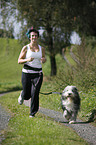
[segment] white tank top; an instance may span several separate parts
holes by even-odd
[[[25,58],[29,58],[32,57],[35,59],[32,61],[24,63],[24,66],[26,65],[30,67],[31,68],[34,68],[32,69],[27,68],[26,70],[26,67],[25,67],[21,70],[26,73],[38,73],[42,72],[42,66],[41,62],[42,54],[42,49],[40,45],[37,46],[39,46],[39,50],[40,51],[36,52],[31,51],[29,44],[27,46],[27,50]]]

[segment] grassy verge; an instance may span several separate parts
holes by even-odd
[[[72,66],[76,66],[76,62],[74,61],[70,55],[70,49],[68,48],[66,48],[65,56],[66,56],[69,62]]]
[[[22,47],[19,43],[18,40],[10,39],[0,38],[0,92],[4,92],[8,91],[12,90],[11,91],[15,89],[15,90],[19,90],[17,89],[21,88],[20,82],[21,78],[21,73],[22,65],[18,65],[17,61],[18,59],[18,57]]]
[[[18,145],[32,145],[30,144],[37,145],[59,145],[59,144],[66,145],[87,145],[87,143],[82,139],[71,129],[62,125],[62,124],[56,122],[51,120],[50,118],[38,113],[37,114],[35,118],[29,118],[29,107],[22,105],[23,106],[18,105],[17,100],[20,91],[18,92],[16,92],[4,95],[3,97],[0,97],[0,103],[10,112],[12,116],[9,122],[9,124],[7,130],[6,130],[1,133],[4,133],[6,137],[6,138],[2,143],[2,145],[13,145],[11,144]],[[43,104],[45,104],[45,100],[43,97],[44,101]],[[41,100],[40,101],[41,103]]]
[[[91,122],[92,125],[96,126],[96,100],[95,102],[96,98],[96,89],[91,89],[87,91],[89,92],[87,93],[83,93],[82,91],[80,95],[81,97],[81,109],[79,113],[79,118],[81,118],[83,120]]]

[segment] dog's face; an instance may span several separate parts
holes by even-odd
[[[68,86],[63,90],[62,97],[64,99],[70,99],[74,98],[78,95],[78,91],[76,87],[74,86]]]
[[[73,105],[73,103],[80,105],[80,100],[77,88],[74,86],[67,86],[64,90],[62,94],[61,100],[62,102],[63,107],[64,106],[68,106],[72,107]]]

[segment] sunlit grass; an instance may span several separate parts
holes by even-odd
[[[79,113],[79,117],[87,121],[88,121],[94,109],[96,112],[96,88],[94,89],[92,89],[88,90],[88,93],[84,93],[82,92],[80,93],[81,99],[81,108]],[[96,114],[95,112],[93,119],[94,120],[92,124],[96,126]]]
[[[19,86],[20,87],[21,74],[22,66],[23,65],[18,65],[18,62],[17,62],[19,54],[21,49],[21,45],[19,44],[18,40],[10,39],[1,38],[0,41],[0,92],[2,92],[12,90],[12,88],[15,88]]]
[[[67,48],[65,54],[66,57],[69,62],[72,66],[76,66],[76,63],[73,59],[70,54],[70,50],[71,49]]]
[[[6,138],[2,143],[2,145],[13,145],[11,144],[18,145],[32,145],[30,144],[37,145],[57,145],[61,144],[71,145],[87,145],[87,143],[82,139],[71,129],[55,121],[54,121],[50,118],[40,113],[37,113],[35,118],[29,118],[29,107],[28,107],[24,105],[20,105],[17,103],[17,99],[19,95],[20,91],[18,92],[7,94],[2,97],[0,97],[0,102],[2,105],[4,107],[10,112],[12,117],[11,118],[7,129],[5,132]],[[45,101],[44,99],[44,101],[43,104]],[[51,103],[50,105],[52,105]]]

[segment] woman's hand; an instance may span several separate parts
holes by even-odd
[[[35,58],[31,57],[27,59],[27,62],[33,61],[34,59]]]
[[[31,57],[29,58],[25,58],[27,50],[27,46],[24,46],[22,49],[18,59],[18,63],[21,64],[25,64],[23,63],[29,62],[34,60],[35,59]]]
[[[44,57],[41,58],[41,63],[45,63],[46,62],[46,58]]]

